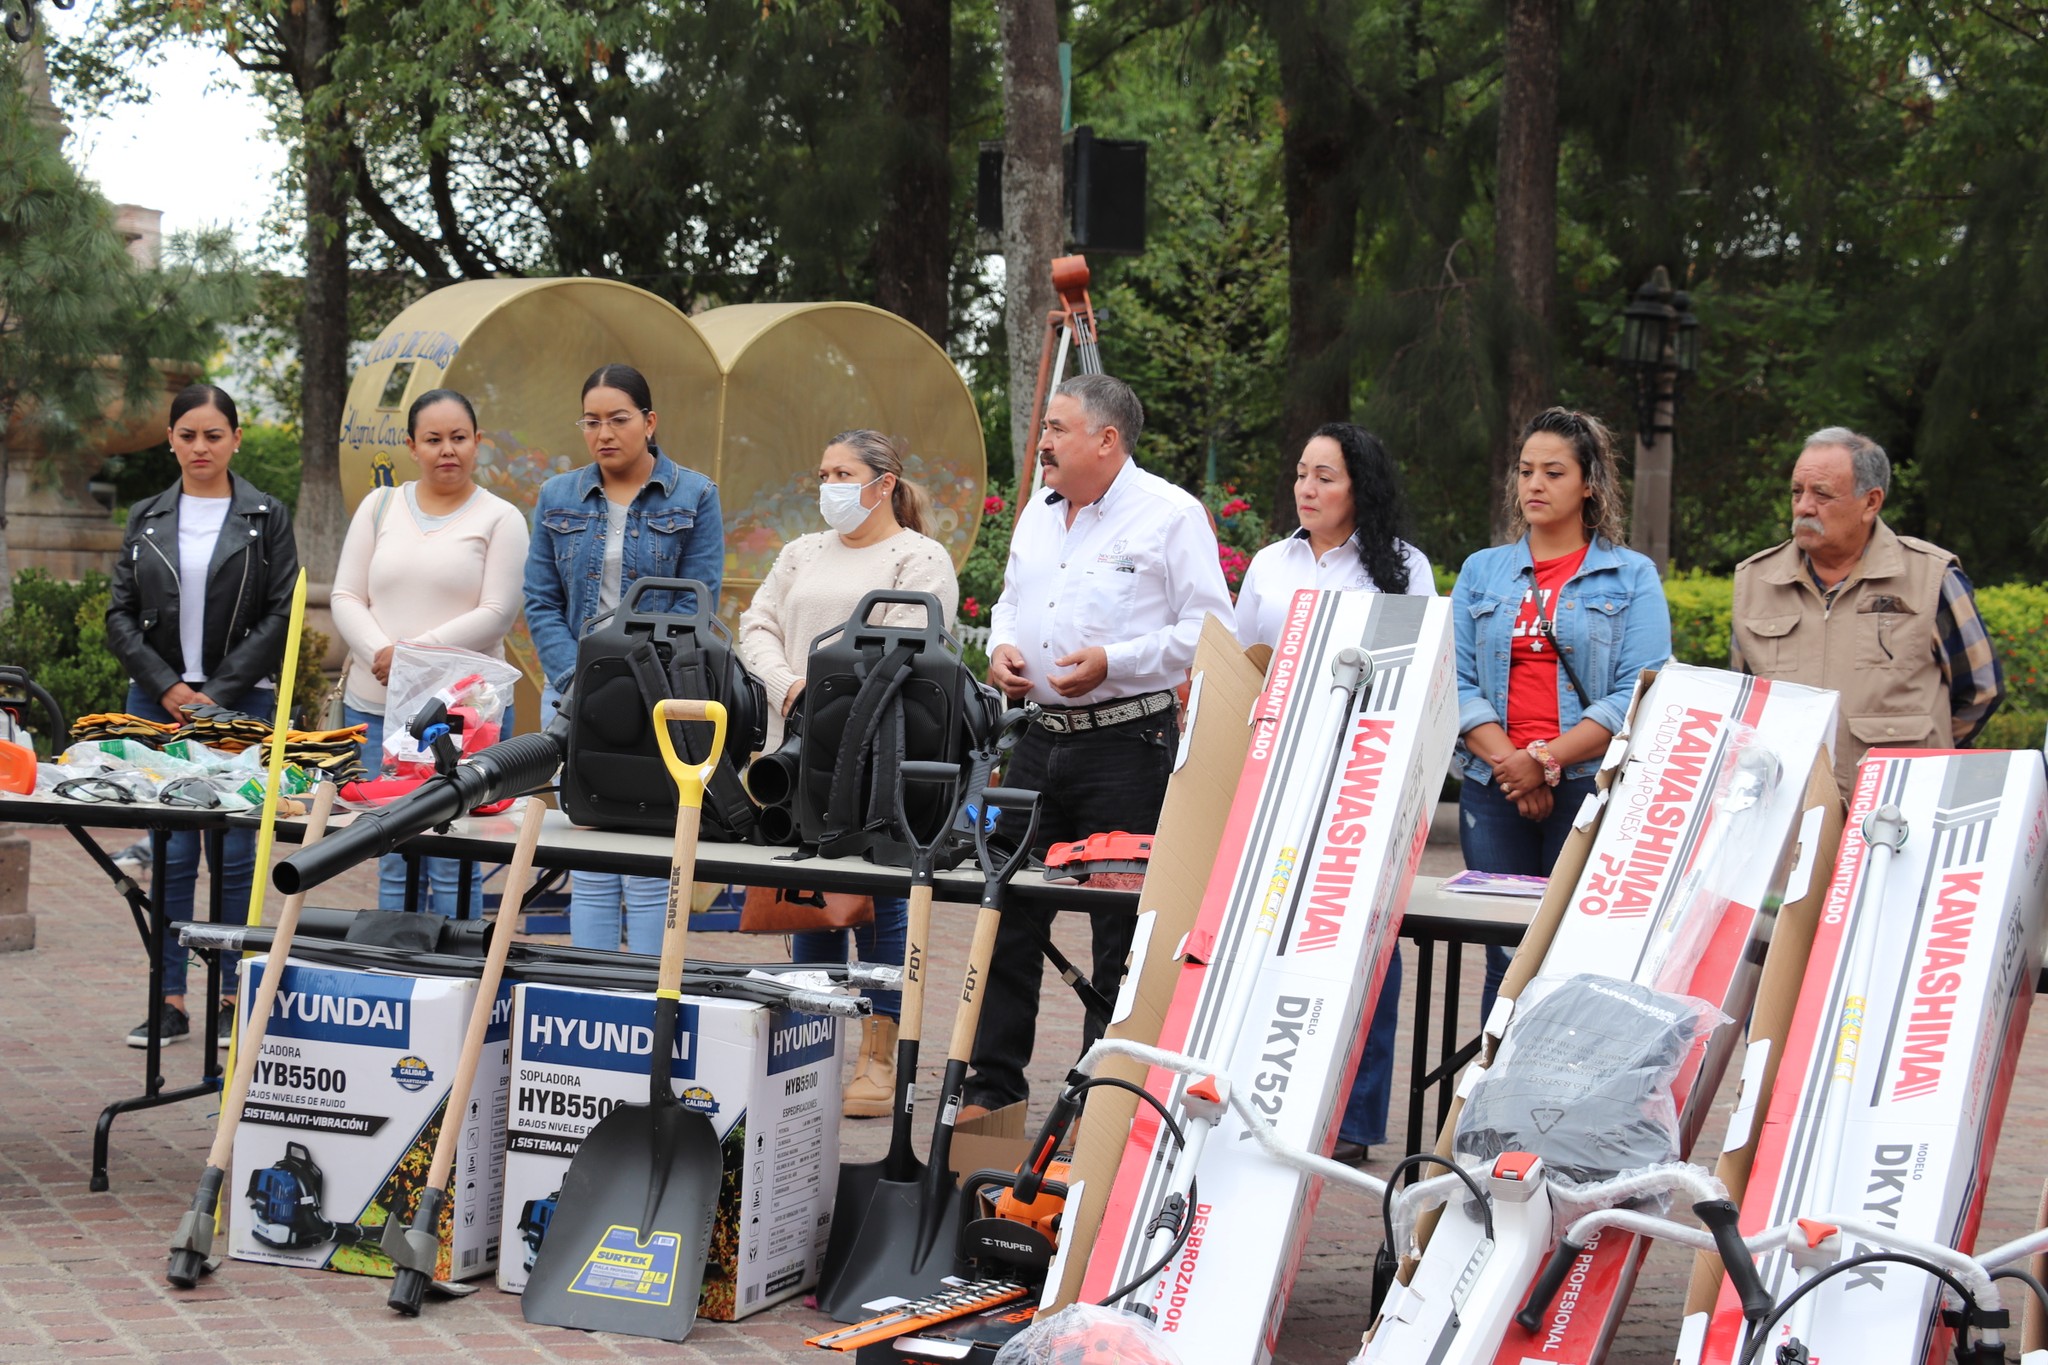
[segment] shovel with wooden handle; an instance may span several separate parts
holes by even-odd
[[[286,898],[272,939],[267,968],[250,1007],[249,1021],[239,1038],[232,1075],[219,1112],[215,1137],[191,1207],[182,1217],[170,1249],[165,1279],[174,1287],[189,1289],[218,1264],[211,1256],[221,1192],[232,1153],[233,1144],[305,900],[304,892]],[[303,842],[309,846],[322,839],[335,801],[336,787],[325,780],[316,787]]]
[[[546,809],[538,799],[529,798],[522,818],[462,1048],[443,1114],[427,1179],[418,1196],[415,1212],[409,1224],[395,1218],[385,1225],[380,1247],[394,1263],[395,1275],[387,1300],[388,1307],[407,1316],[418,1316],[427,1289],[435,1282],[441,1245],[439,1222],[446,1200],[457,1144],[497,1003],[510,945],[516,936],[521,906],[532,879],[534,860]]]
[[[702,800],[725,743],[728,713],[718,702],[663,700],[654,708],[655,732],[665,762],[679,789],[678,810],[652,1032],[648,1104],[616,1106],[584,1139],[567,1172],[521,1303],[526,1322],[602,1331],[680,1342],[688,1336],[696,1319],[723,1171],[720,1139],[707,1115],[684,1107],[674,1093],[670,1068],[678,1031],[688,915]],[[676,754],[669,722],[709,720],[714,728],[707,761],[688,765]]]

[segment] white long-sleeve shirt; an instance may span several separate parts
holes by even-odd
[[[525,519],[514,505],[480,488],[458,512],[424,530],[401,489],[373,490],[356,509],[340,554],[331,601],[332,616],[352,655],[345,700],[358,709],[381,714],[387,694],[370,669],[377,652],[400,641],[448,645],[503,658],[503,642],[522,606],[522,583],[530,533]]]
[[[1003,592],[992,613],[990,649],[1009,644],[1022,654],[1030,699],[1054,706],[1091,705],[1176,687],[1187,678],[1205,615],[1231,621],[1232,607],[1219,562],[1217,542],[1201,504],[1186,492],[1127,460],[1103,497],[1075,511],[1071,527],[1067,523],[1068,503],[1054,492],[1031,499],[1021,508],[1007,561]],[[1053,661],[1092,645],[1105,648],[1109,669],[1104,683],[1081,697],[1062,697],[1048,685],[1048,677],[1072,670]]]
[[[1258,643],[1277,645],[1293,596],[1303,588],[1373,592],[1382,591],[1360,559],[1356,534],[1320,558],[1316,556],[1303,529],[1257,551],[1242,580],[1236,604],[1235,629],[1239,643],[1247,648]],[[1437,596],[1429,560],[1414,545],[1398,541],[1409,575],[1407,594]]]

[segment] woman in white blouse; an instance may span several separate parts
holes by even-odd
[[[332,616],[351,653],[343,704],[347,723],[369,726],[363,762],[374,773],[382,758],[386,692],[393,652],[398,642],[447,645],[503,658],[503,642],[520,611],[522,575],[530,537],[526,521],[514,505],[476,485],[477,421],[471,401],[454,390],[436,389],[417,397],[407,415],[406,445],[418,467],[418,478],[395,487],[373,489],[357,508],[341,550],[332,597]],[[455,914],[459,863],[454,859],[424,859],[420,908],[449,916]],[[380,862],[379,901],[384,909],[405,908],[404,860],[394,853]]]
[[[879,590],[927,592],[939,599],[943,625],[950,626],[958,605],[958,582],[947,550],[924,534],[930,505],[922,489],[904,477],[902,440],[859,428],[836,435],[822,454],[818,470],[820,511],[830,530],[803,535],[783,547],[741,620],[738,646],[743,662],[762,681],[772,712],[765,753],[780,746],[783,718],[791,714],[803,690],[811,641],[847,621],[865,594]],[[899,999],[894,993],[874,992],[874,1014],[865,1021],[859,1068],[843,1092],[843,1113],[857,1117],[887,1116],[893,1099]],[[907,903],[903,897],[876,896],[874,921],[853,931],[860,961],[900,963],[906,937]],[[846,961],[846,929],[793,934],[793,961]],[[903,605],[883,609],[882,623],[921,625],[919,608]]]
[[[1247,570],[1236,603],[1236,634],[1241,644],[1277,644],[1293,594],[1303,588],[1436,595],[1431,567],[1422,552],[1396,534],[1405,517],[1397,470],[1385,448],[1373,434],[1349,422],[1322,425],[1305,445],[1297,463],[1294,493],[1300,528],[1291,536],[1258,551]],[[1368,1159],[1370,1145],[1384,1141],[1392,1072],[1394,1036],[1402,978],[1399,948],[1391,956],[1364,1050],[1340,1126],[1335,1158],[1356,1165]]]

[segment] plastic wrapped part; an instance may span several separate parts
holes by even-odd
[[[1612,1208],[1653,1206],[1667,1209],[1675,1202],[1690,1207],[1703,1202],[1728,1198],[1725,1185],[1707,1169],[1686,1162],[1670,1161],[1626,1172],[1602,1182],[1586,1184],[1553,1177],[1549,1182],[1551,1201],[1553,1238],[1564,1236],[1578,1220],[1591,1213]],[[1671,1195],[1683,1196],[1673,1202]]]
[[[451,711],[460,706],[474,711],[479,730],[465,732],[456,740],[461,753],[469,754],[494,743],[520,671],[503,660],[453,646],[401,643],[394,648],[388,680],[386,719],[383,738],[384,767],[392,771],[409,771],[395,765],[410,764],[433,770],[433,753],[422,749],[409,730],[410,721],[425,704],[439,698]]]
[[[1730,753],[1718,767],[1719,779],[1709,807],[1708,823],[1693,862],[1668,899],[1647,943],[1634,978],[1667,992],[1684,993],[1727,909],[1750,861],[1760,856],[1776,861],[1776,849],[1764,849],[1758,838],[1759,823],[1779,784],[1784,769],[1776,752],[1761,742],[1753,726],[1731,722],[1724,741]]]
[[[993,1365],[1182,1365],[1182,1359],[1158,1328],[1137,1315],[1120,1310],[1076,1303],[1040,1319],[1001,1347]]]
[[[1553,1176],[1580,1184],[1595,1184],[1628,1172],[1674,1161],[1681,1155],[1672,1084],[1697,1043],[1727,1019],[1719,1010],[1702,1001],[1603,976],[1585,974],[1569,978],[1515,1019],[1495,1063],[1471,1095],[1459,1121],[1453,1149],[1459,1156],[1489,1162],[1506,1150],[1541,1155]]]
[[[1423,1215],[1458,1198],[1469,1199],[1469,1188],[1457,1174],[1447,1172],[1405,1187],[1394,1200],[1390,1242],[1400,1256],[1420,1256],[1421,1250],[1416,1234]],[[1479,1164],[1467,1167],[1475,1177],[1483,1178],[1487,1169]]]

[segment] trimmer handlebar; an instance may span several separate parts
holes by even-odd
[[[1739,1210],[1736,1204],[1726,1199],[1700,1201],[1693,1206],[1695,1214],[1713,1237],[1724,1268],[1742,1304],[1745,1318],[1753,1324],[1769,1313],[1774,1305],[1774,1299],[1764,1285],[1739,1228]]]

